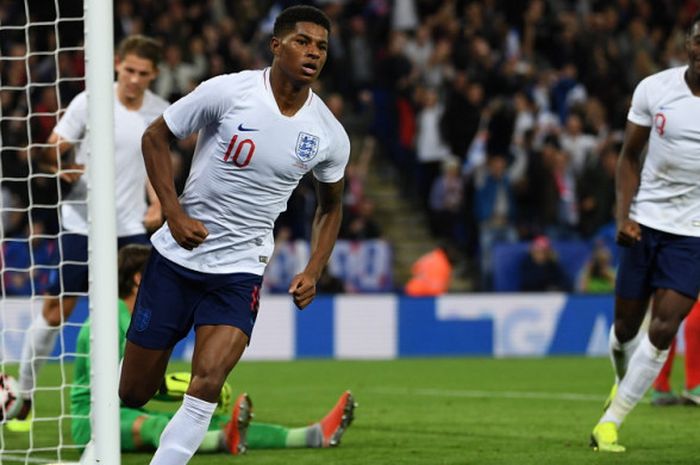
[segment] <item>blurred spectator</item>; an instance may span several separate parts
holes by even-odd
[[[457,232],[456,228],[459,222],[462,210],[463,188],[464,184],[461,175],[461,168],[457,157],[449,157],[442,164],[442,173],[434,182],[431,189],[429,199],[429,219],[431,231],[436,237],[455,242]]]
[[[595,137],[589,134],[584,134],[583,122],[581,116],[576,113],[570,113],[567,119],[560,137],[562,149],[570,155],[571,163],[571,169],[574,176],[579,177],[589,167],[596,164],[597,160],[597,155],[594,150],[598,143]]]
[[[583,293],[606,294],[610,294],[614,293],[615,285],[615,270],[611,262],[611,251],[601,244],[596,244],[592,252],[591,257],[582,270],[579,279],[577,287],[577,291]]]
[[[589,238],[598,232],[600,228],[614,220],[615,192],[615,175],[618,156],[620,148],[618,144],[608,144],[602,153],[596,165],[585,170],[578,184],[578,199],[580,216],[579,223],[579,230],[584,238]]]
[[[450,247],[446,245],[440,245],[435,249],[418,258],[411,268],[411,278],[406,284],[405,289],[405,293],[410,296],[418,297],[433,296],[438,296],[447,292],[450,284],[454,261],[454,254]]]
[[[339,278],[335,276],[329,271],[328,266],[326,266],[323,271],[319,279],[316,284],[316,289],[317,293],[322,294],[334,294],[345,293],[346,291],[344,282]]]
[[[471,143],[479,128],[484,100],[484,93],[483,86],[477,82],[470,82],[465,72],[457,72],[447,91],[445,110],[440,123],[441,132],[452,153],[464,161]]]
[[[482,284],[488,289],[492,269],[491,260],[491,249],[496,242],[505,242],[512,243],[517,241],[517,232],[514,226],[515,213],[516,209],[511,183],[506,172],[507,166],[507,159],[501,152],[488,155],[485,165],[476,171],[474,175],[474,209],[479,230],[479,244],[482,279]]]
[[[343,222],[339,236],[340,239],[357,240],[377,239],[381,237],[381,229],[374,217],[374,203],[370,200],[364,197],[359,203],[356,211],[349,211],[344,214]]]
[[[449,147],[445,144],[439,129],[439,122],[443,112],[443,108],[439,101],[437,92],[430,88],[424,88],[421,94],[422,109],[418,113],[418,121],[416,147],[416,153],[418,164],[417,174],[419,181],[419,194],[422,201],[427,206],[429,202],[430,191],[435,180],[439,175],[442,164],[451,155]]]
[[[521,265],[521,283],[520,290],[527,292],[547,292],[552,291],[567,292],[571,290],[571,286],[565,272],[559,263],[556,254],[551,247],[549,239],[545,236],[537,236],[531,243],[528,254]]]

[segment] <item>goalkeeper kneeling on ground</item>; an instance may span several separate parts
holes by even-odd
[[[253,416],[251,398],[245,393],[239,395],[230,407],[231,391],[229,384],[224,384],[220,398],[217,414],[213,417],[207,434],[197,452],[228,452],[234,454],[242,454],[248,449],[336,446],[353,419],[355,402],[349,391],[344,392],[336,404],[323,419],[307,427],[289,428],[278,425],[250,422]],[[90,362],[89,351],[90,330],[87,322],[81,330],[78,337],[73,387],[71,391],[72,436],[75,443],[84,446],[89,442],[91,434],[89,413],[90,409]],[[118,259],[119,295],[119,327],[120,357],[123,356],[125,337],[131,317],[141,276],[150,252],[150,247],[139,245],[130,245],[121,249]],[[153,450],[158,447],[160,437],[173,414],[142,409],[120,407],[121,446],[123,451]],[[190,373],[173,373],[166,375],[156,400],[181,401],[190,381]]]

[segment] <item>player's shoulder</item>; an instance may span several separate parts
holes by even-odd
[[[639,82],[638,87],[643,87],[667,89],[675,85],[681,85],[683,82],[682,76],[687,68],[686,64],[683,66],[673,67],[657,72],[646,77]]]
[[[219,75],[211,78],[203,82],[202,85],[208,87],[210,91],[215,91],[219,93],[223,96],[237,95],[246,94],[252,91],[263,79],[262,70],[245,70],[238,72]]]
[[[312,106],[317,120],[332,137],[336,140],[343,143],[346,142],[349,144],[349,138],[345,129],[318,94],[314,93],[313,94]]]

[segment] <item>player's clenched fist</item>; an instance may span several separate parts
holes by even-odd
[[[303,309],[312,301],[316,294],[316,281],[309,275],[304,273],[300,273],[293,278],[288,291],[290,295],[292,295],[295,305],[301,310]]]
[[[199,221],[192,218],[183,213],[168,218],[168,226],[175,241],[183,248],[187,250],[191,250],[197,247],[205,240],[208,235],[208,231],[204,225]]]
[[[630,219],[626,219],[618,225],[616,237],[616,241],[619,246],[629,247],[633,245],[641,239],[641,229],[638,223]]]

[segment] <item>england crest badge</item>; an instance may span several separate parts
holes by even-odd
[[[304,132],[300,132],[298,137],[295,151],[296,155],[301,161],[306,162],[312,159],[317,155],[320,141],[319,137]]]

